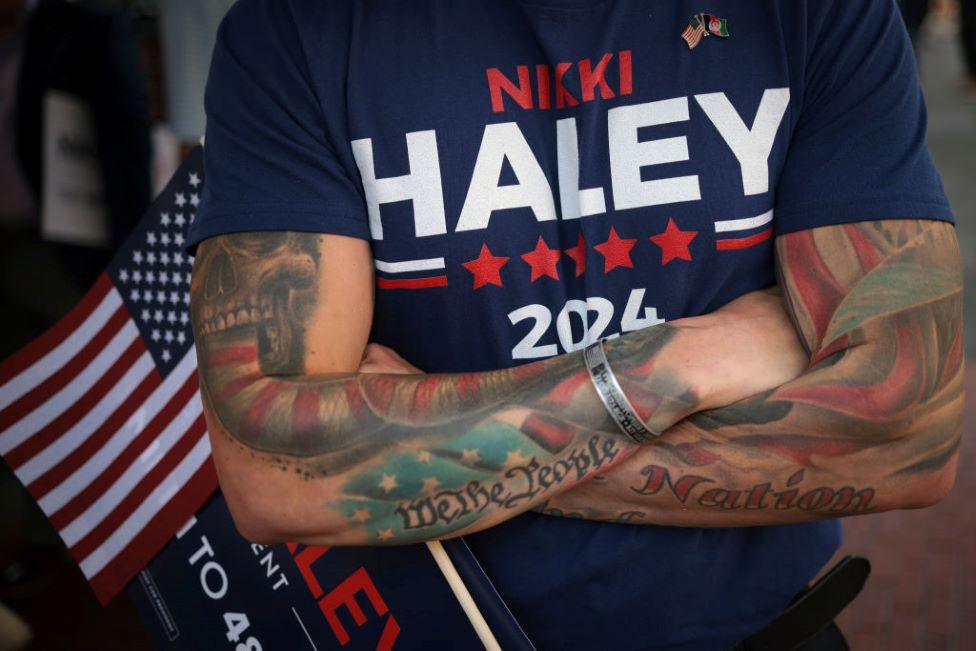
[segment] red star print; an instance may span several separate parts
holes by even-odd
[[[531,282],[535,282],[539,278],[543,276],[548,276],[556,280],[559,280],[557,265],[561,256],[560,251],[549,247],[540,235],[534,250],[521,256],[522,259],[531,266]]]
[[[501,268],[509,261],[509,257],[499,257],[492,254],[486,244],[483,244],[479,257],[468,262],[462,263],[463,266],[474,275],[474,283],[473,288],[477,289],[487,284],[492,284],[500,287],[503,286],[500,274]]]
[[[605,259],[604,272],[607,273],[617,267],[633,268],[633,264],[630,256],[630,252],[635,245],[637,241],[636,239],[623,239],[618,236],[612,226],[607,241],[601,244],[595,245],[593,248],[602,254]]]
[[[692,256],[689,249],[689,244],[694,240],[698,233],[694,231],[681,231],[674,222],[673,218],[670,218],[665,232],[650,238],[651,241],[662,249],[662,266],[675,259],[692,261]]]
[[[573,259],[576,264],[576,278],[584,274],[586,269],[586,251],[585,242],[581,232],[577,244],[575,247],[565,250],[564,253],[572,259]]]

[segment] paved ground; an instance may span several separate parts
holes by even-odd
[[[853,651],[942,650],[976,650],[976,509],[972,508],[976,489],[976,442],[971,436],[963,443],[959,480],[951,496],[935,507],[924,511],[901,511],[845,521],[846,545],[842,552],[868,555],[875,569],[864,593],[841,618],[841,627],[849,637]],[[955,210],[966,269],[967,297],[966,305],[967,349],[971,360],[976,356],[976,104],[962,104],[956,91],[961,72],[953,31],[946,26],[935,24],[921,50],[921,68],[930,110],[930,143]],[[966,431],[972,433],[976,424],[976,362],[971,361],[967,380],[969,400]]]
[[[970,358],[976,357],[976,102],[967,103],[962,100],[958,90],[962,74],[961,58],[952,25],[935,22],[926,32],[920,50],[920,69],[929,109],[929,142],[957,217],[957,228],[962,246],[965,265],[967,294],[966,298],[967,350]]]

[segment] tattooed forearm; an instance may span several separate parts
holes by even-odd
[[[395,510],[404,530],[416,530],[438,525],[449,525],[474,513],[480,513],[490,506],[506,509],[520,508],[531,504],[539,495],[561,486],[582,482],[594,471],[610,466],[622,451],[618,440],[592,435],[584,448],[575,449],[568,457],[554,460],[544,464],[534,457],[523,463],[501,468],[503,480],[488,484],[475,480],[456,490],[441,490],[432,495],[399,503]]]
[[[592,482],[548,501],[548,509],[587,513],[595,519],[610,517],[624,508],[641,512],[640,522],[703,526],[774,524],[932,504],[951,486],[962,427],[963,373],[960,259],[952,225],[927,221],[890,221],[836,226],[786,235],[777,240],[778,272],[789,310],[811,358],[810,366],[798,380],[733,405],[692,415],[597,482]]]
[[[212,427],[223,431],[264,470],[285,470],[298,484],[301,478],[316,488],[288,488],[313,497],[344,524],[343,536],[331,542],[398,543],[443,536],[506,519],[626,458],[636,446],[622,437],[600,403],[579,354],[563,356],[513,369],[482,373],[407,375],[342,373],[314,374],[312,363],[330,343],[329,324],[323,321],[321,236],[292,233],[255,233],[224,236],[206,241],[199,248],[192,290],[192,308],[204,400]],[[608,344],[607,354],[628,396],[651,427],[663,430],[706,404],[690,377],[675,371],[696,337],[679,326],[664,326],[628,335]],[[242,463],[222,474],[229,481],[241,481]],[[282,503],[294,504],[293,495],[282,495]],[[253,481],[266,485],[260,473]]]

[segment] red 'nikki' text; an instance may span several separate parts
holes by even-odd
[[[618,95],[628,95],[633,93],[632,56],[631,50],[617,52],[618,83],[616,93],[607,79],[606,73],[614,57],[613,53],[604,54],[594,66],[589,58],[580,60],[575,66],[572,62],[562,62],[555,65],[539,64],[534,66],[534,92],[529,65],[516,66],[516,83],[497,68],[487,68],[486,73],[493,112],[504,112],[506,108],[504,99],[506,95],[523,109],[543,109],[572,107],[584,102],[595,100],[598,92],[601,99],[611,99]],[[580,97],[575,96],[565,87],[567,74],[573,74],[579,81]]]

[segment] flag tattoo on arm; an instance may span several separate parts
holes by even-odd
[[[342,517],[350,529],[340,542],[351,544],[404,543],[456,534],[481,520],[500,521],[529,508],[542,499],[619,462],[636,448],[620,431],[599,402],[580,355],[568,355],[512,369],[489,372],[410,376],[344,373],[309,375],[305,363],[313,348],[327,343],[320,333],[328,324],[314,323],[323,245],[321,235],[283,232],[225,235],[206,241],[200,245],[193,283],[193,319],[201,363],[203,394],[215,417],[238,445],[299,481],[329,480],[342,485],[324,506]],[[607,347],[611,363],[643,418],[664,428],[699,408],[695,389],[670,371],[660,356],[680,338],[680,326],[663,326],[621,338]]]

